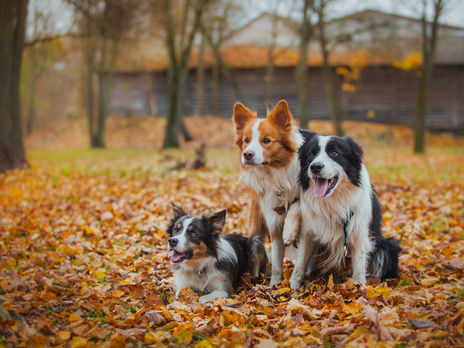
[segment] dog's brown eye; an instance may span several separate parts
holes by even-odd
[[[332,151],[330,154],[331,157],[335,157],[339,155],[338,154],[336,151]]]
[[[249,143],[249,141],[250,141],[248,137],[246,137],[244,141],[246,142],[244,143]]]
[[[272,141],[268,138],[264,138],[263,141],[264,144],[268,144]]]
[[[198,234],[196,232],[192,232],[191,234],[192,238],[197,239],[198,238]]]

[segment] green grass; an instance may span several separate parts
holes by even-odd
[[[195,157],[195,150],[167,150],[163,151],[138,149],[127,150],[107,149],[81,149],[51,150],[34,150],[28,152],[28,159],[32,167],[53,171],[65,176],[78,172],[89,174],[111,176],[143,176],[169,174],[179,162],[185,162],[192,163]],[[392,149],[379,147],[374,149],[365,149],[365,157],[370,174],[374,181],[379,180],[396,180],[400,179],[411,180],[440,180],[459,181],[464,175],[464,147],[429,147],[426,155],[413,155],[408,148],[396,148]],[[237,151],[233,149],[210,149],[206,151],[207,169],[217,172],[222,175],[237,175],[240,168]]]
[[[93,174],[109,176],[137,176],[157,175],[169,172],[181,162],[193,163],[195,156],[195,150],[166,150],[162,151],[139,149],[125,150],[107,149],[81,149],[49,150],[32,150],[26,154],[32,167],[55,171],[67,176],[74,172],[81,172],[85,174]],[[212,149],[206,151],[207,168],[217,170],[225,174],[234,174],[238,172],[239,165],[236,152],[232,149]]]

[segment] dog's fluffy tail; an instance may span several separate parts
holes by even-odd
[[[375,238],[375,245],[374,250],[371,251],[370,256],[370,265],[369,274],[383,280],[389,278],[398,278],[399,274],[398,257],[400,251],[402,250],[397,239],[393,238],[387,238],[380,236]]]
[[[259,278],[261,273],[266,273],[267,255],[262,241],[259,236],[254,234],[247,240],[249,267],[249,271],[253,278]]]

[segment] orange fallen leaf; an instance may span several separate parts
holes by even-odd
[[[83,337],[76,336],[72,339],[70,347],[73,348],[83,348],[87,347],[88,343],[88,341],[87,339]]]
[[[75,322],[84,320],[83,318],[76,314],[72,313],[70,313],[68,317],[68,321],[71,322]]]
[[[71,335],[72,334],[68,331],[58,331],[58,333],[57,334],[60,339],[65,341],[69,339]]]
[[[334,286],[333,278],[333,274],[330,274],[327,285],[330,290],[333,290]]]
[[[112,296],[116,298],[119,298],[125,294],[125,292],[118,289],[117,289],[112,292]]]

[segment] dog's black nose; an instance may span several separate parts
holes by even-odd
[[[173,248],[174,247],[178,244],[178,239],[176,238],[170,238],[168,241],[169,246]]]
[[[247,151],[243,153],[243,155],[245,159],[245,160],[250,161],[254,158],[255,155],[254,152],[250,151]]]
[[[319,174],[324,167],[324,164],[320,162],[315,162],[310,165],[310,169],[312,173],[317,174]]]

